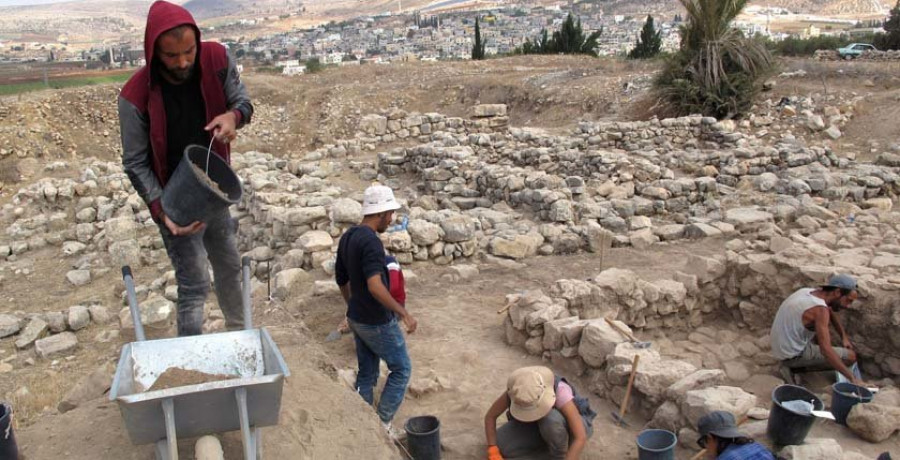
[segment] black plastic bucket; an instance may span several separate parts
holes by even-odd
[[[162,195],[161,202],[163,210],[170,220],[181,226],[186,226],[196,221],[204,222],[211,216],[240,201],[242,194],[241,182],[231,167],[217,154],[200,145],[190,145],[185,148],[182,159],[168,181]],[[200,177],[207,169],[207,157],[208,159],[208,177],[218,185],[220,192],[215,191],[213,187]],[[195,170],[190,164],[196,165],[200,171]]]
[[[414,460],[440,460],[441,456],[440,433],[440,422],[435,416],[418,416],[408,419],[404,427],[407,434],[407,442],[410,454]]]
[[[12,423],[12,410],[11,406],[4,402],[0,402],[0,459],[9,460],[18,460],[18,449],[13,430]]]
[[[872,392],[867,389],[848,382],[835,383],[832,387],[832,406],[831,411],[838,424],[846,425],[846,419],[853,406],[859,403],[867,403],[872,401],[873,397]]]
[[[637,437],[638,455],[638,460],[675,460],[674,452],[677,441],[677,436],[672,432],[666,430],[654,429],[649,429],[641,432]]]
[[[782,406],[782,402],[797,400],[813,403],[813,410],[824,410],[824,403],[811,392],[802,387],[794,385],[781,385],[774,389],[772,395],[772,404],[767,426],[767,437],[777,446],[797,445],[802,444],[816,419],[812,414],[807,415],[796,413]]]

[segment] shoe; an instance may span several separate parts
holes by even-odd
[[[406,433],[402,431],[397,429],[389,422],[381,422],[382,426],[389,438],[393,441],[398,442],[404,440],[406,437]]]

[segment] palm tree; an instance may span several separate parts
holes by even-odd
[[[702,113],[720,118],[732,118],[748,110],[760,86],[760,80],[773,67],[773,60],[767,48],[760,42],[744,36],[742,32],[732,26],[732,22],[747,4],[748,0],[679,0],[686,12],[687,24],[681,27],[681,43],[678,52],[673,55],[658,78],[655,86],[664,106],[676,114]]]

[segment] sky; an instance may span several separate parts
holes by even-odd
[[[32,5],[42,4],[59,3],[63,1],[73,1],[71,0],[0,0],[0,7],[9,6]]]

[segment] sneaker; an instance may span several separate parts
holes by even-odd
[[[404,431],[397,429],[389,422],[381,422],[383,428],[390,439],[397,442],[404,440],[406,438],[406,434]]]

